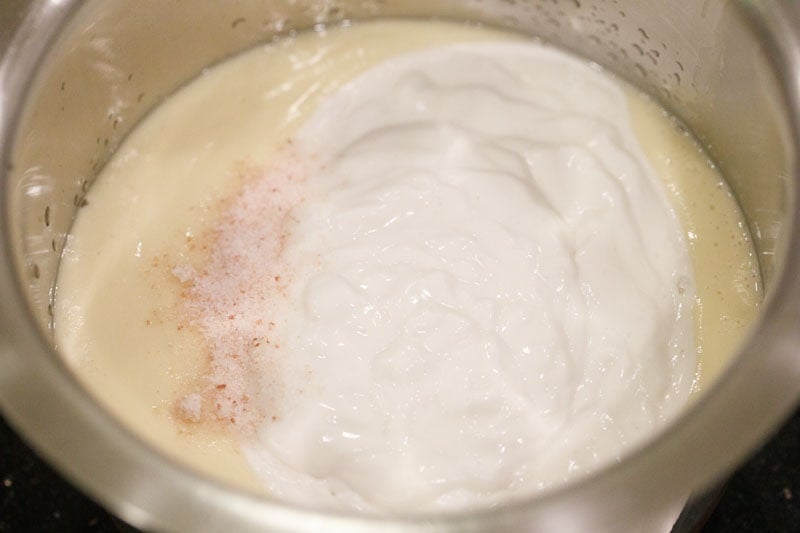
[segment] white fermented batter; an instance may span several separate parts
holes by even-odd
[[[397,510],[486,505],[551,486],[614,460],[657,429],[684,404],[697,379],[695,331],[712,348],[722,331],[692,318],[697,295],[711,306],[743,287],[740,306],[727,305],[739,331],[759,297],[748,237],[734,203],[690,144],[640,126],[668,122],[649,108],[632,117],[629,91],[597,69],[558,52],[487,32],[440,24],[393,23],[349,29],[318,41],[308,36],[283,50],[292,67],[273,75],[284,84],[270,83],[260,51],[230,62],[175,97],[133,136],[92,191],[64,256],[56,316],[60,346],[99,395],[123,416],[137,394],[153,403],[155,416],[131,422],[140,427],[179,428],[178,436],[160,444],[179,454],[186,433],[203,452],[185,459],[230,478],[246,469],[230,450],[232,429],[258,476],[245,484],[264,484],[272,495],[313,504]],[[679,201],[677,218],[659,179],[670,175],[673,200],[688,191],[683,175],[702,176],[725,223],[715,231],[740,237],[726,242],[732,273],[690,262],[698,240],[714,232]],[[132,327],[156,359],[181,366],[174,354],[201,352],[153,392],[112,390],[124,371],[157,363],[133,360],[124,346],[107,356],[102,330]],[[635,132],[664,146],[678,146],[705,170],[672,176],[649,147],[649,162]],[[70,281],[77,270],[96,279],[125,277],[125,283],[103,295],[81,293]],[[157,205],[150,217],[119,205],[132,196]],[[163,189],[195,182],[194,198],[166,198]],[[228,110],[208,102],[241,93],[241,104]],[[101,260],[95,251],[116,238],[114,260]],[[97,228],[109,203],[117,207],[116,223]],[[229,77],[236,71],[258,73],[249,85]],[[130,303],[121,318],[105,315],[118,302]],[[489,39],[496,41],[432,47],[439,43]],[[227,439],[216,453],[203,444]],[[329,77],[345,64],[350,76]],[[216,189],[203,196],[203,183]]]
[[[192,312],[214,353],[217,416],[256,423],[258,436],[249,448],[272,492],[316,503],[332,495],[359,506],[395,509],[472,504],[552,485],[606,463],[661,423],[687,399],[694,379],[693,271],[680,225],[655,174],[640,149],[628,113],[625,93],[614,80],[565,54],[530,43],[483,43],[439,48],[394,58],[369,70],[324,100],[291,141],[292,153],[280,156],[225,211],[210,258],[200,272],[180,270]],[[247,380],[254,367],[263,373]]]

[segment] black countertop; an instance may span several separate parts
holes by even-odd
[[[67,531],[128,532],[132,530],[74,488],[39,459],[13,432],[0,417],[0,532],[63,532]],[[713,514],[702,529],[702,533],[755,532],[800,532],[800,411],[799,409],[774,438],[732,477]]]

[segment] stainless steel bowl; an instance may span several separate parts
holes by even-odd
[[[383,529],[595,531],[631,530],[640,520],[659,515],[728,472],[786,416],[800,395],[800,177],[796,164],[800,127],[800,5],[790,0],[635,0],[318,0],[231,1],[125,0],[5,0],[0,6],[0,158],[2,229],[0,237],[0,407],[13,426],[69,478],[132,524],[148,529],[191,530],[326,529]],[[316,25],[381,17],[446,18],[508,28],[534,35],[600,63],[657,97],[691,129],[724,171],[750,225],[768,294],[752,334],[719,380],[684,415],[620,463],[545,496],[494,510],[443,515],[378,517],[325,513],[271,502],[213,481],[167,460],[107,414],[74,379],[52,347],[50,311],[54,280],[64,239],[94,177],[123,138],[149,110],[204,67],[268,39]]]

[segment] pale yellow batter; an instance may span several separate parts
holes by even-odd
[[[225,201],[247,179],[249,170],[265,164],[325,96],[368,67],[396,54],[440,44],[481,40],[516,39],[520,36],[440,22],[395,22],[368,23],[321,34],[307,34],[273,45],[255,49],[214,68],[165,103],[133,132],[91,189],[66,246],[57,285],[55,327],[58,348],[90,391],[119,418],[171,457],[228,482],[261,492],[262,486],[237,448],[236,438],[223,423],[184,423],[176,413],[175,401],[189,392],[205,371],[209,359],[198,333],[180,319],[181,286],[171,270],[176,263],[199,263],[208,240],[207,229]],[[631,89],[630,104],[636,128],[653,167],[663,178],[688,237],[698,294],[695,316],[699,361],[697,384],[705,385],[717,376],[753,317],[761,297],[759,271],[744,220],[725,183],[695,144],[652,102]]]

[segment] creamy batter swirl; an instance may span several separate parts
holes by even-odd
[[[612,459],[659,424],[686,400],[694,378],[693,273],[681,229],[632,132],[624,91],[604,74],[563,54],[534,44],[484,43],[439,48],[395,58],[369,70],[326,99],[293,138],[294,152],[264,173],[267,195],[249,187],[225,216],[241,222],[221,226],[218,249],[193,288],[193,301],[206,304],[205,333],[215,346],[232,335],[247,342],[215,349],[226,366],[241,364],[243,352],[261,372],[257,386],[265,414],[250,454],[273,492],[313,502],[332,497],[363,508],[399,509],[496,501],[499,495],[548,487]],[[316,162],[303,176],[302,202],[275,203],[287,186],[286,159]],[[242,379],[228,376],[224,390]]]

